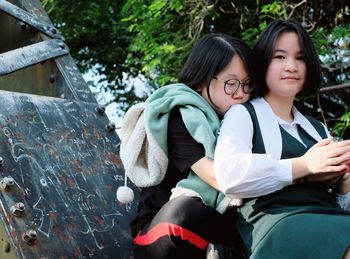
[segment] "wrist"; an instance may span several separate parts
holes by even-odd
[[[350,187],[347,188],[343,186],[336,186],[335,191],[336,193],[340,195],[344,195],[348,193],[350,191]]]
[[[350,180],[349,173],[346,173],[342,178],[342,179],[337,182],[335,186],[335,190],[337,194],[343,195],[347,194],[350,190]]]
[[[310,174],[308,169],[307,168],[305,160],[303,156],[301,157],[299,157],[291,159],[292,163],[292,170],[293,180],[297,180],[298,179],[306,176]]]

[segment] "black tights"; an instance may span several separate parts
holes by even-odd
[[[234,210],[229,210],[225,213],[221,214],[209,206],[205,206],[199,198],[181,196],[167,202],[148,225],[144,228],[134,240],[133,250],[135,258],[145,258],[149,259],[154,258],[184,258],[184,257],[193,259],[200,258],[205,258],[206,248],[209,243],[219,243],[228,246],[233,246],[242,251],[242,243],[235,228],[236,214]]]

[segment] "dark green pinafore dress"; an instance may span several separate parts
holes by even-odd
[[[341,259],[346,249],[350,244],[350,212],[342,210],[338,204],[333,194],[329,192],[328,188],[321,183],[297,182],[297,183],[270,194],[256,198],[246,199],[244,205],[238,209],[239,213],[239,219],[237,223],[237,227],[245,244],[249,258],[254,259],[285,259],[289,258],[294,259]],[[280,127],[282,139],[282,154],[281,159],[291,158],[301,156],[313,145],[317,142],[300,127],[298,129],[299,134],[306,147]],[[254,108],[251,103],[244,104],[251,116],[254,125],[253,148],[253,153],[266,153]],[[321,123],[308,117],[310,122],[324,139],[326,137],[326,133]]]

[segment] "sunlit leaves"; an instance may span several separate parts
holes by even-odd
[[[349,52],[350,12],[348,1],[340,0],[322,1],[310,0],[266,1],[248,0],[244,1],[232,0],[77,0],[41,0],[53,21],[64,37],[82,72],[93,69],[100,77],[102,87],[113,93],[122,113],[133,103],[141,101],[155,89],[169,83],[176,82],[178,74],[190,50],[199,37],[208,32],[223,32],[243,39],[252,47],[258,36],[270,21],[276,18],[293,18],[301,22],[312,36],[323,64],[323,87],[350,82],[350,56]],[[332,127],[337,122],[343,123],[339,127],[349,127],[341,118],[348,110],[350,90],[343,90],[338,92],[321,94],[321,104],[327,110],[326,119]],[[300,100],[301,108],[313,116],[319,116],[319,105],[314,97],[310,97],[306,100]],[[142,78],[144,95],[136,93],[139,85],[132,80]]]

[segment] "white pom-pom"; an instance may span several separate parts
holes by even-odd
[[[117,195],[117,200],[122,203],[125,204],[132,202],[134,198],[134,193],[132,189],[126,186],[122,186],[117,189],[116,197]]]

